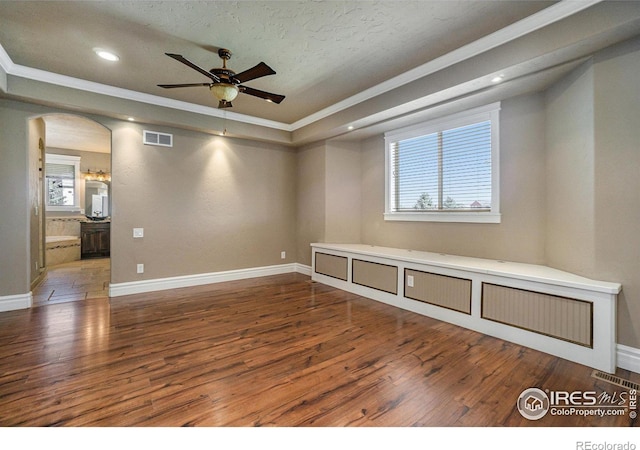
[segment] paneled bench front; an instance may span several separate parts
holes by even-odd
[[[616,304],[621,284],[593,280],[544,266],[491,260],[359,244],[332,244],[312,243],[312,279],[372,299],[451,323],[611,373],[616,371]]]

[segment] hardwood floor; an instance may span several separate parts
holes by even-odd
[[[628,415],[615,417],[555,416],[548,414],[538,421],[528,421],[516,409],[516,400],[525,388],[571,391],[586,390],[620,394],[624,389],[593,378],[590,368],[313,282],[301,274],[289,274],[115,298],[89,298],[82,302],[53,303],[25,310],[0,313],[0,427],[77,426],[81,427],[216,426],[340,427],[355,426],[400,427],[454,426],[565,427],[638,426]],[[639,383],[640,375],[619,371],[619,375]]]
[[[110,258],[97,258],[95,259],[86,259],[52,266],[48,269],[45,278],[36,287],[33,292],[34,305],[47,304],[83,300],[93,298],[107,297],[110,279]]]

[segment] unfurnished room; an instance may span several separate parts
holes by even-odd
[[[257,428],[279,429],[278,448],[320,445],[344,430],[373,448],[386,447],[416,429],[415,440],[439,437],[463,447],[499,448],[503,432],[518,430],[522,449],[566,440],[569,448],[637,448],[640,351],[640,1],[0,1],[0,427],[26,442],[35,436],[50,444],[47,427],[75,430],[169,430],[187,426],[209,431],[236,431],[230,445],[267,446],[270,442]],[[141,433],[160,447],[174,441]],[[295,441],[285,438],[293,430],[306,430]]]

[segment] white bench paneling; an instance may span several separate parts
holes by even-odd
[[[614,374],[616,367],[616,303],[621,284],[589,279],[545,266],[508,262],[358,244],[332,244],[312,243],[313,262],[317,252],[346,258],[348,267],[346,281],[318,273],[312,266],[312,279],[316,281],[366,297],[506,340]],[[556,297],[589,303],[591,314],[591,345],[585,345],[558,338],[520,326],[502,323],[482,318],[482,287],[483,283],[546,295],[546,301],[551,301]],[[405,297],[406,275],[417,271],[469,280],[471,284],[471,314]],[[397,268],[397,282],[395,294],[352,282],[354,260],[380,264]],[[583,313],[582,308],[575,308],[577,312]],[[576,319],[584,321],[584,316]]]

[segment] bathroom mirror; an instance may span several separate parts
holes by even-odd
[[[85,183],[85,216],[92,218],[103,218],[108,217],[110,213],[109,188],[109,184],[100,181],[86,180]]]

